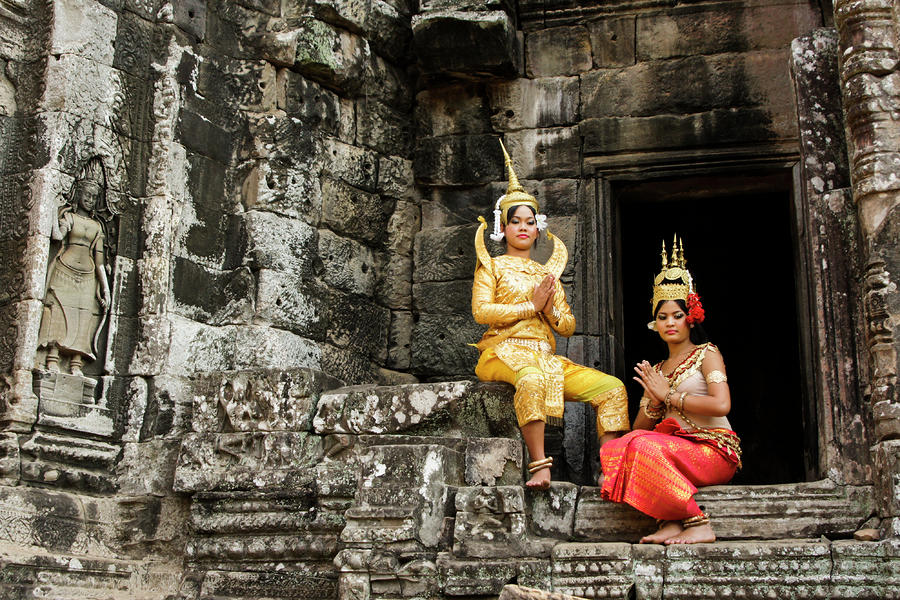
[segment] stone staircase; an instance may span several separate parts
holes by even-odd
[[[711,487],[701,491],[698,498],[715,520],[718,543],[678,547],[634,544],[654,523],[629,507],[601,501],[598,488],[555,480],[549,491],[535,492],[523,488],[526,457],[512,410],[510,386],[466,381],[395,386],[344,387],[314,371],[241,371],[198,376],[183,393],[191,402],[191,431],[183,436],[172,483],[176,495],[108,496],[24,486],[0,486],[0,597],[69,600],[402,600],[493,600],[517,586],[539,590],[550,598],[900,598],[900,544],[896,537],[877,542],[853,541],[853,535],[875,512],[871,487],[839,485],[829,480],[788,485]]]
[[[781,485],[709,487],[698,493],[698,500],[714,518],[720,542],[691,546],[638,545],[634,542],[654,527],[653,520],[628,507],[602,501],[598,488],[555,481],[548,492],[533,492],[523,487],[524,450],[509,405],[509,388],[496,384],[457,382],[406,386],[341,388],[321,396],[313,423],[316,434],[355,436],[354,451],[360,470],[358,491],[348,511],[335,564],[339,570],[339,598],[393,599],[398,598],[496,598],[508,583],[583,598],[900,598],[900,544],[894,539],[878,542],[853,541],[853,533],[867,522],[875,509],[871,487],[839,485],[829,480]]]

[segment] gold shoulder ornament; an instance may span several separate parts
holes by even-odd
[[[477,257],[476,271],[480,263],[483,266],[493,275],[493,261],[486,247],[484,239],[484,233],[487,227],[487,223],[483,217],[479,216],[478,220],[480,224],[476,232],[474,243]]]
[[[548,240],[552,240],[554,244],[554,249],[552,254],[545,265],[548,271],[558,280],[559,280],[566,266],[568,259],[568,251],[561,239],[549,232],[549,229],[546,234]]]

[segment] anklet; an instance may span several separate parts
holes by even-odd
[[[547,457],[538,461],[534,461],[528,464],[528,469],[530,473],[534,473],[542,469],[552,467],[553,461],[553,457]]]
[[[682,525],[685,529],[698,526],[706,525],[710,523],[710,519],[708,515],[701,512],[700,514],[683,520],[681,521]]]

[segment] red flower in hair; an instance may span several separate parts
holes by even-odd
[[[702,306],[699,295],[695,293],[690,293],[687,298],[686,304],[688,311],[687,321],[689,324],[702,323],[705,318],[705,312]]]

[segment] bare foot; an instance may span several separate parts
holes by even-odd
[[[604,476],[603,472],[600,472],[597,483],[598,487],[603,487],[604,477]]]
[[[664,544],[683,544],[706,543],[715,542],[716,537],[710,524],[706,524],[685,529],[681,534],[665,540]]]
[[[526,487],[533,489],[542,490],[549,489],[551,480],[551,474],[549,466],[548,466],[533,473],[531,479],[525,483]]]
[[[684,529],[679,521],[664,521],[659,528],[654,534],[648,535],[641,538],[640,543],[658,544],[667,543],[667,540],[683,532]]]

